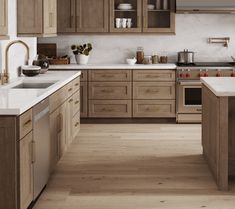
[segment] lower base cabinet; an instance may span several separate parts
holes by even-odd
[[[19,165],[20,179],[20,209],[26,209],[32,201],[33,199],[33,164],[34,160],[33,151],[34,149],[33,136],[32,132],[31,132],[18,142],[19,144],[19,161],[20,167]]]

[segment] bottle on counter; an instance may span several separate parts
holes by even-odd
[[[144,48],[142,47],[138,47],[137,50],[136,56],[137,60],[137,64],[143,64],[144,58]]]

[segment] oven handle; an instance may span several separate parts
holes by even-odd
[[[188,85],[193,86],[191,85],[197,86],[201,86],[202,82],[200,81],[178,81],[178,84],[184,86],[190,86]]]

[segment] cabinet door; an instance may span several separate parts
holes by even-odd
[[[155,0],[143,0],[143,32],[156,33],[174,33],[175,31],[175,4],[173,0],[162,0],[160,5],[158,7],[158,5]],[[149,5],[154,5],[153,9],[148,8],[148,4]]]
[[[81,82],[80,85],[80,110],[81,118],[87,118],[88,116],[88,83],[86,82]]]
[[[76,16],[77,32],[96,32],[94,33],[103,32],[108,32],[108,26],[109,20],[108,9],[109,1],[107,0],[77,0],[76,4],[77,12]]]
[[[73,103],[74,101],[73,96],[71,96],[66,103],[66,119],[67,117],[66,124],[66,135],[68,146],[73,140]]]
[[[0,0],[0,36],[6,36],[8,32],[8,13],[7,0]]]
[[[57,24],[58,32],[63,33],[72,32],[76,32],[76,22],[75,24],[76,9],[75,4],[76,6],[76,1],[74,0],[58,0],[57,5],[58,3],[57,7],[58,11],[57,18],[58,23]]]
[[[128,3],[132,5],[132,8],[127,10],[121,9],[119,8],[119,4],[124,3],[123,0],[111,0],[110,3],[110,32],[128,32],[126,33],[135,32],[142,32],[142,19],[141,15],[142,11],[142,0],[126,0],[125,3]],[[124,25],[124,28],[121,22],[122,19],[128,19],[128,24]]]
[[[20,0],[22,1],[17,1],[17,20],[18,28],[17,26],[18,34],[24,35],[22,34],[42,34],[43,32],[43,21],[42,23],[43,17],[42,18],[43,13],[43,9],[42,4],[43,6],[43,0],[33,0],[35,1],[29,0]]]
[[[64,103],[59,109],[58,122],[58,135],[59,151],[59,160],[62,157],[65,152],[67,148],[66,131],[66,103]]]
[[[47,34],[56,34],[57,32],[57,0],[44,0],[44,5],[43,9],[44,17],[44,33]]]
[[[30,133],[23,138],[19,143],[19,149],[20,171],[20,209],[27,209],[30,203],[32,202],[33,198],[33,149],[33,136],[31,131]]]

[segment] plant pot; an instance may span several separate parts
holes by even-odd
[[[75,55],[76,60],[77,64],[84,65],[88,64],[89,58],[89,54],[88,56],[81,54],[77,54],[79,55]]]

